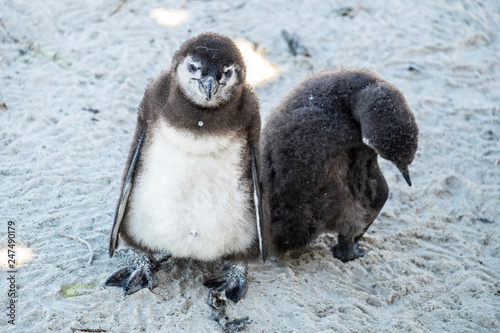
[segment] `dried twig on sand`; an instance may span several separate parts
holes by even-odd
[[[78,331],[83,332],[110,332],[110,330],[105,330],[100,328],[96,329],[83,329],[71,328],[72,332],[74,333]]]
[[[348,17],[352,19],[353,18],[362,10],[364,9],[363,7],[359,6],[355,7],[349,7],[341,8],[338,10],[336,11],[338,12],[340,16]]]
[[[307,48],[299,41],[299,36],[295,33],[291,34],[286,31],[287,30],[282,30],[282,35],[289,47],[290,52],[295,56],[298,55],[302,55],[310,58],[310,54]]]
[[[82,110],[90,112],[96,114],[100,112],[98,109],[90,108],[90,107],[88,108],[82,107]]]
[[[19,38],[16,37],[9,32],[6,25],[3,21],[4,20],[0,20],[0,24],[4,30],[6,34],[10,39],[16,43],[18,43],[20,42]]]
[[[124,1],[123,1],[119,3],[118,6],[108,15],[111,16],[113,15],[120,10],[125,3]]]
[[[68,235],[62,233],[58,233],[59,235],[60,236],[72,239],[80,242],[86,245],[88,248],[90,252],[90,254],[89,265],[91,266],[93,262],[94,258],[94,252],[89,242],[80,238],[74,236]]]

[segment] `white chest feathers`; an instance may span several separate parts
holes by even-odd
[[[129,202],[129,210],[127,218],[127,232],[140,244],[155,251],[167,252],[177,257],[184,257],[202,260],[213,260],[229,254],[244,251],[254,242],[257,232],[251,201],[252,193],[252,185],[248,180],[242,179],[242,170],[241,159],[247,142],[233,135],[196,138],[189,132],[182,132],[162,123],[154,131],[151,145],[144,153],[143,171],[135,181]]]

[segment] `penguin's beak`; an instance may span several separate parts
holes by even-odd
[[[406,181],[409,186],[411,187],[412,183],[411,182],[410,175],[409,173],[408,166],[397,166],[397,167]]]
[[[200,90],[201,90],[205,93],[207,102],[208,101],[210,101],[213,95],[217,93],[219,86],[219,84],[215,76],[210,74],[206,76],[199,80]]]

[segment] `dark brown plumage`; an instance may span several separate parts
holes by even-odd
[[[271,237],[276,251],[280,253],[305,246],[321,232],[328,231],[338,232],[340,242],[331,249],[334,255],[345,262],[364,255],[357,247],[357,242],[377,216],[388,197],[388,186],[377,164],[377,154],[394,163],[411,186],[408,167],[413,160],[417,148],[418,130],[414,117],[403,96],[399,90],[367,70],[351,68],[325,71],[308,76],[293,88],[268,117],[264,126],[261,145],[263,170],[262,174],[266,176],[263,187],[264,212],[269,223]]]

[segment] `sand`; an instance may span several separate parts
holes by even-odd
[[[344,264],[333,258],[327,247],[337,238],[332,234],[323,235],[302,255],[252,264],[249,272],[252,282],[242,302],[227,307],[231,318],[250,316],[245,332],[500,332],[500,4],[496,1],[432,1],[408,2],[375,0],[358,7],[350,1],[172,1],[128,0],[119,7],[120,1],[36,1],[18,0],[0,2],[0,180],[0,238],[7,240],[7,221],[16,221],[16,240],[33,250],[35,258],[16,269],[16,326],[7,323],[9,275],[3,267],[0,279],[0,330],[11,332],[72,332],[72,328],[128,332],[221,332],[219,325],[210,319],[207,290],[200,284],[209,273],[201,263],[176,260],[158,273],[159,285],[151,292],[145,289],[125,298],[120,289],[101,286],[107,277],[133,257],[133,251],[122,246],[113,259],[108,258],[107,246],[124,163],[135,124],[137,107],[148,81],[170,66],[171,56],[185,39],[208,30],[253,42],[280,71],[279,77],[255,87],[263,119],[291,86],[308,73],[341,66],[357,66],[370,69],[403,91],[420,127],[419,149],[410,170],[414,186],[408,187],[394,166],[381,159],[380,164],[392,192],[388,202],[361,242],[362,248],[372,250],[364,258]],[[179,26],[167,28],[149,17],[151,9],[163,8],[186,10],[190,16]],[[312,56],[292,55],[280,31],[298,34]],[[59,236],[59,232],[89,241],[96,255],[90,267],[87,245]],[[76,289],[76,297],[65,297],[67,285]]]

